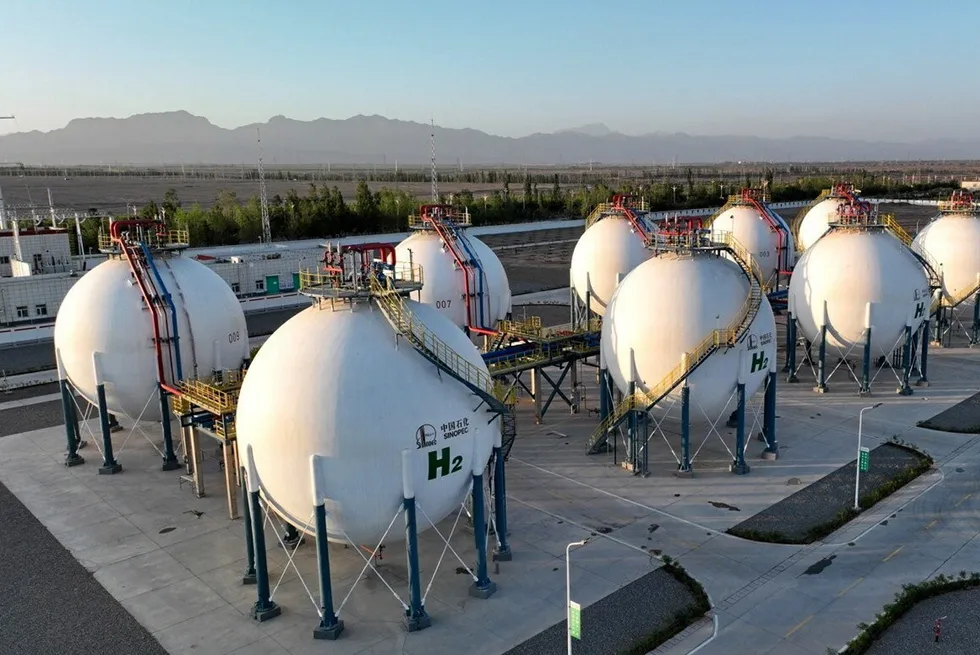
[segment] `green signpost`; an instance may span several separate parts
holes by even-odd
[[[866,472],[869,470],[870,458],[870,453],[869,448],[865,447],[861,447],[860,451],[859,464],[859,468],[860,472]]]
[[[581,607],[577,602],[569,601],[568,614],[568,621],[570,634],[573,638],[581,640]]]

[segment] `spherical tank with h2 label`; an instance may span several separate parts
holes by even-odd
[[[311,534],[312,486],[308,473],[311,454],[320,455],[318,472],[326,493],[327,529],[331,541],[377,545],[401,505],[403,493],[402,451],[410,450],[421,531],[441,520],[458,508],[470,488],[474,460],[484,466],[490,456],[499,422],[465,385],[424,359],[404,336],[398,334],[373,302],[337,310],[312,307],[291,318],[266,341],[249,369],[238,400],[237,429],[242,456],[251,447],[261,488],[270,506],[285,519]],[[434,307],[406,300],[406,306],[428,331],[478,370],[488,373],[479,351],[455,325]],[[406,536],[402,526],[394,526],[384,541],[398,542]]]

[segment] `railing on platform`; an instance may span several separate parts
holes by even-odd
[[[178,229],[157,231],[150,229],[142,230],[130,240],[141,243],[152,249],[180,249],[189,247],[189,231],[185,229]],[[98,247],[101,252],[120,252],[119,245],[113,241],[111,236],[101,231],[98,235]]]
[[[440,221],[452,224],[456,226],[468,226],[472,225],[472,219],[467,207],[455,208],[457,207],[441,206],[436,207],[430,206],[423,206],[422,211],[415,213],[409,215],[408,224],[411,229],[416,229],[430,227],[434,227],[434,221]]]
[[[243,378],[241,372],[236,370],[223,371],[220,375],[180,381],[176,385],[181,395],[171,397],[175,412],[179,414],[185,414],[190,411],[191,405],[196,406],[214,415],[219,416],[234,413],[237,408],[237,401]]]
[[[366,270],[353,273],[342,271],[340,267],[323,270],[301,270],[298,276],[300,293],[310,295],[340,297],[355,295],[372,295],[372,282],[377,282],[378,273],[373,270]],[[385,280],[384,287],[392,291],[405,290],[409,291],[421,288],[424,282],[422,266],[399,263],[392,268],[386,268],[382,274]]]

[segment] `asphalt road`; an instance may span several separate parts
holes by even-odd
[[[0,614],[0,655],[167,655],[162,647],[57,540],[4,485],[0,484],[0,595],[3,599],[3,610]]]

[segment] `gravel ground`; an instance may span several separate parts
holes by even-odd
[[[7,488],[0,484],[0,588],[4,609],[0,616],[0,655],[166,655],[166,651],[92,576],[43,526]],[[0,425],[6,425],[1,417]]]
[[[64,419],[62,405],[60,399],[0,411],[0,437],[8,436],[34,430],[56,426],[63,425]],[[5,525],[0,519],[0,526],[5,526],[0,532],[6,529]],[[6,398],[0,394],[0,399]]]
[[[973,589],[956,591],[930,598],[917,604],[891,625],[879,639],[866,651],[866,655],[913,655],[941,653],[945,655],[975,655],[980,649],[980,589]],[[933,625],[936,619],[944,616],[939,644],[933,641]]]
[[[672,621],[675,613],[694,605],[695,599],[688,589],[663,568],[658,569],[631,583],[582,610],[581,615],[582,641],[575,641],[573,648],[576,652],[597,655],[615,654],[627,649],[641,639],[666,626]],[[566,651],[566,621],[563,620],[508,651],[503,655],[563,655]]]
[[[924,428],[942,431],[964,433],[980,433],[980,392],[946,410],[920,423],[919,426]]]
[[[840,512],[853,506],[855,462],[851,462],[810,485],[731,528],[729,532],[736,535],[750,531],[761,533],[775,532],[797,542],[803,542],[809,530],[833,520]],[[870,470],[861,476],[860,491],[862,497],[888,482],[906,468],[917,463],[921,458],[907,449],[885,443],[872,450],[870,454]]]

